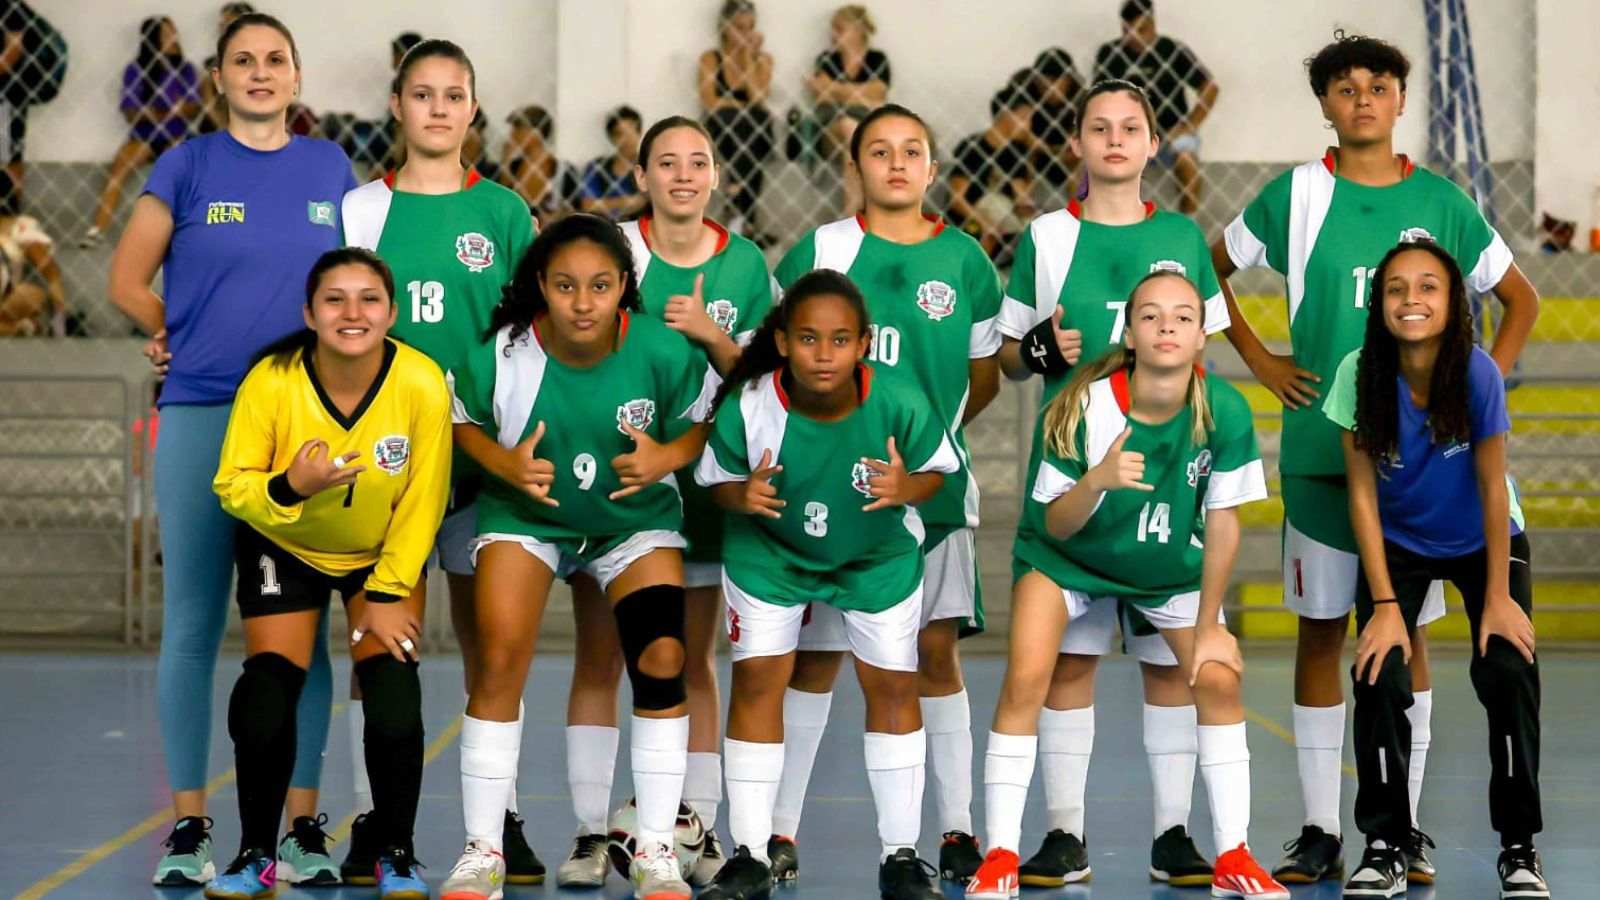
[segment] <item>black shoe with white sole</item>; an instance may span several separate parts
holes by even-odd
[[[1404,894],[1407,888],[1406,872],[1408,867],[1403,849],[1389,846],[1379,839],[1367,847],[1355,872],[1344,885],[1343,897],[1391,898]]]
[[[1542,864],[1536,849],[1532,845],[1520,844],[1502,850],[1497,865],[1501,883],[1499,896],[1504,900],[1511,898],[1534,898],[1542,900],[1551,896],[1542,872]]]

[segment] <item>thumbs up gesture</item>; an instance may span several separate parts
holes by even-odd
[[[708,314],[703,292],[705,275],[701,273],[696,275],[692,291],[689,295],[676,295],[669,298],[662,319],[670,327],[700,345],[706,345],[722,334],[722,330]]]

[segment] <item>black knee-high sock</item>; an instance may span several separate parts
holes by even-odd
[[[306,678],[306,671],[277,653],[260,653],[246,659],[231,697],[228,716],[229,732],[234,742],[238,801],[241,823],[241,853],[248,850],[274,851],[280,821],[295,762],[296,744],[295,709]]]
[[[361,686],[365,719],[364,746],[374,805],[374,815],[379,824],[384,847],[398,847],[410,852],[422,777],[424,745],[419,668],[416,662],[401,663],[385,653],[362,661],[354,667]]]

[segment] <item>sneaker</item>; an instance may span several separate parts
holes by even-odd
[[[209,817],[190,816],[179,819],[163,843],[167,851],[158,863],[153,879],[154,885],[175,886],[202,885],[211,881],[216,874],[212,854],[212,843],[209,831],[213,823]]]
[[[82,249],[90,249],[98,246],[102,243],[104,236],[101,230],[97,227],[92,226],[78,239],[78,247]]]
[[[573,848],[566,861],[558,867],[557,884],[561,887],[599,887],[604,884],[609,868],[607,852],[608,839],[606,834],[588,834],[580,830],[575,839]]]
[[[1365,897],[1390,898],[1404,894],[1407,890],[1405,853],[1401,848],[1388,846],[1384,841],[1378,840],[1371,843],[1366,849],[1354,875],[1345,883],[1343,896],[1348,897]]]
[[[1154,840],[1151,851],[1150,877],[1152,881],[1161,882],[1180,887],[1206,886],[1213,882],[1213,867],[1200,853],[1184,826],[1178,825],[1169,829]]]
[[[204,896],[216,900],[251,900],[275,897],[277,859],[265,849],[248,849],[241,852],[224,873],[213,878],[205,887]]]
[[[1307,884],[1327,879],[1342,879],[1344,875],[1341,838],[1337,835],[1331,835],[1316,825],[1304,825],[1299,837],[1283,845],[1287,854],[1271,874],[1281,883]]]
[[[483,842],[468,841],[462,855],[441,887],[440,900],[502,900],[505,877],[505,861],[503,855]]]
[[[786,836],[774,835],[769,838],[767,851],[774,879],[776,883],[794,883],[798,877],[798,852],[796,839]]]
[[[765,900],[770,897],[774,881],[771,866],[753,858],[748,847],[740,845],[736,850],[735,854],[722,865],[708,885],[700,894],[698,900]]]
[[[1407,880],[1409,884],[1431,885],[1435,882],[1437,871],[1427,853],[1427,849],[1437,847],[1430,836],[1413,827],[1408,844],[1403,848],[1407,859]]]
[[[301,816],[294,819],[290,831],[279,843],[277,877],[286,884],[312,886],[337,885],[340,881],[339,871],[327,851],[327,836],[322,826],[328,822],[328,816],[324,813],[315,818]]]
[[[679,861],[673,848],[663,843],[640,844],[635,851],[630,867],[630,875],[636,900],[690,900],[693,889],[683,880]]]
[[[973,875],[966,883],[964,897],[968,900],[1011,900],[1020,896],[1019,875],[1019,855],[1011,851],[997,848],[990,851]]]
[[[1253,857],[1246,846],[1242,844],[1218,856],[1212,881],[1212,896],[1218,898],[1244,898],[1248,900],[1291,900],[1289,891],[1265,871]]]
[[[375,874],[381,848],[377,822],[371,813],[364,813],[357,816],[351,827],[348,852],[339,869],[340,880],[345,884],[368,886],[376,884]]]
[[[1057,887],[1072,883],[1083,883],[1091,880],[1092,874],[1087,857],[1086,846],[1078,837],[1056,828],[1047,833],[1038,852],[1019,867],[1021,885],[1044,887]]]
[[[939,853],[939,868],[942,879],[964,883],[972,878],[984,861],[979,842],[973,835],[960,831],[952,831],[944,833]]]
[[[1532,845],[1520,844],[1505,849],[1500,853],[1497,865],[1501,883],[1500,896],[1503,900],[1507,898],[1549,898],[1551,894],[1542,873],[1542,864],[1536,849]]]
[[[524,819],[508,810],[505,815],[502,846],[507,870],[506,881],[511,884],[528,885],[543,884],[546,874],[546,868],[528,844],[523,832]]]
[[[391,847],[380,856],[374,868],[379,900],[430,900],[429,888],[423,880],[415,875],[413,869],[421,866],[408,848]]]
[[[688,878],[689,883],[696,887],[704,887],[711,884],[727,860],[720,845],[720,840],[715,830],[707,830],[701,854],[691,871]]]
[[[938,875],[937,869],[917,856],[914,849],[902,848],[881,862],[879,872],[879,887],[882,900],[944,900],[944,893],[936,887],[932,879]]]

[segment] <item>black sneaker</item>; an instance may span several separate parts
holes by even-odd
[[[340,878],[346,884],[367,886],[376,885],[375,871],[381,848],[379,844],[381,837],[378,833],[378,824],[371,813],[364,813],[357,816],[351,827],[348,852],[340,867]]]
[[[796,841],[792,838],[773,834],[769,839],[767,850],[774,881],[780,883],[794,883],[798,877],[798,853]]]
[[[958,882],[963,884],[972,878],[982,864],[983,858],[978,840],[972,835],[961,831],[951,831],[944,834],[939,853],[939,866],[940,874],[943,879]]]
[[[1407,890],[1406,871],[1407,865],[1404,850],[1398,847],[1390,847],[1380,840],[1368,844],[1354,875],[1344,884],[1343,897],[1390,898],[1404,894]]]
[[[1171,828],[1155,839],[1152,845],[1150,873],[1151,880],[1181,887],[1208,886],[1212,883],[1214,868],[1200,853],[1184,826],[1179,825]]]
[[[1426,850],[1437,847],[1430,836],[1413,827],[1407,845],[1403,848],[1406,854],[1408,864],[1407,873],[1407,881],[1411,884],[1431,885],[1435,882],[1437,870],[1428,855]]]
[[[1532,845],[1520,844],[1501,850],[1497,864],[1501,885],[1499,896],[1504,900],[1508,898],[1547,898],[1551,896],[1542,872],[1542,864],[1536,849]]]
[[[1047,833],[1039,850],[1018,868],[1020,885],[1042,887],[1057,887],[1071,883],[1083,883],[1091,880],[1092,874],[1087,857],[1086,846],[1081,839],[1060,829],[1054,829]]]
[[[712,881],[699,895],[699,900],[766,900],[770,895],[773,884],[773,869],[752,857],[748,847],[741,845],[718,871]]]
[[[944,893],[936,887],[932,879],[938,875],[938,871],[931,865],[918,857],[912,848],[903,848],[881,862],[879,873],[879,887],[882,900],[944,900]]]
[[[512,884],[530,885],[543,884],[547,870],[527,842],[523,833],[523,818],[508,810],[505,815],[502,847],[506,865],[506,882]]]
[[[1342,839],[1338,836],[1329,834],[1318,826],[1305,824],[1299,837],[1283,845],[1287,855],[1272,872],[1273,877],[1284,884],[1310,884],[1326,879],[1342,879],[1344,875],[1342,852]]]

